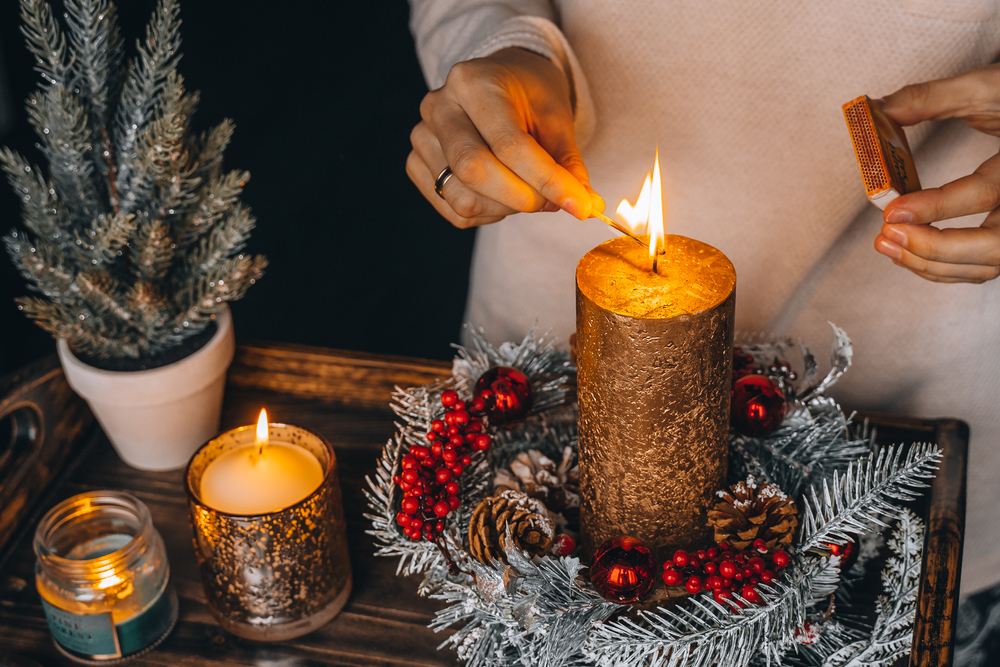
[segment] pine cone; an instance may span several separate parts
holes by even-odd
[[[729,491],[718,491],[717,495],[722,499],[708,513],[709,524],[714,527],[714,535],[716,543],[727,542],[737,550],[747,548],[758,538],[763,539],[770,551],[790,546],[798,523],[796,504],[777,485],[766,483],[759,486],[752,475],[747,480],[730,487]]]
[[[491,560],[500,560],[506,563],[505,551],[508,546],[508,537],[513,541],[512,545],[533,556],[547,553],[552,543],[553,533],[552,524],[542,503],[517,490],[506,490],[482,501],[472,515],[469,531],[470,554],[484,565]]]
[[[520,453],[507,469],[498,471],[494,481],[496,491],[511,489],[522,491],[530,497],[541,501],[550,512],[569,515],[574,518],[578,511],[580,503],[579,488],[579,468],[574,463],[574,453],[572,448],[568,446],[564,448],[561,462],[557,464],[537,450],[531,450]],[[556,523],[562,524],[561,516],[556,518]]]

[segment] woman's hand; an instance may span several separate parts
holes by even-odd
[[[406,172],[427,199],[452,224],[461,228],[493,223],[516,211],[557,211],[560,207],[581,220],[590,217],[593,210],[603,211],[604,203],[589,186],[588,175],[575,142],[569,84],[563,72],[546,58],[518,48],[507,48],[488,57],[458,63],[451,69],[444,87],[427,94],[420,106],[422,121],[411,132],[412,150],[406,162]],[[454,172],[442,189],[443,199],[435,190],[435,180],[447,165]]]
[[[875,241],[876,250],[923,278],[937,282],[963,282],[980,283],[1000,277],[1000,154],[986,161],[971,174],[939,187],[903,195],[889,204],[882,215],[885,223]],[[884,111],[903,125],[913,125],[922,121],[961,118],[973,129],[1000,137],[1000,65],[990,65],[955,77],[907,86],[884,99]],[[979,228],[939,229],[929,225],[934,222],[988,211],[990,213]]]

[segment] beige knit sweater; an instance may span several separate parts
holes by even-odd
[[[894,265],[871,247],[881,223],[880,211],[867,202],[840,106],[862,93],[881,97],[908,83],[949,76],[990,62],[1000,54],[1000,3],[995,0],[580,0],[411,0],[413,30],[428,85],[439,88],[453,63],[516,45],[548,56],[569,75],[576,95],[576,127],[593,185],[613,209],[622,197],[634,200],[659,145],[669,231],[707,241],[728,255],[738,272],[737,329],[801,336],[821,357],[831,337],[827,320],[843,326],[855,342],[855,365],[833,393],[846,406],[932,417],[955,416],[970,422],[972,433],[963,587],[966,594],[1000,579],[1000,280],[980,285],[930,283]],[[565,340],[575,327],[575,266],[582,254],[615,234],[597,220],[580,222],[563,212],[515,215],[478,231],[466,319],[485,328],[492,341],[519,339],[536,321]],[[923,185],[934,186],[968,173],[998,150],[998,142],[955,123],[939,123],[909,131]],[[955,226],[978,225],[983,216],[948,223]]]

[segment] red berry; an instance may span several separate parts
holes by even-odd
[[[667,560],[663,565],[663,569],[665,570],[669,569],[673,569],[675,566],[674,562],[671,560]]]
[[[576,547],[575,541],[569,534],[558,534],[554,540],[551,548],[553,553],[561,557],[572,555]]]
[[[450,510],[456,510],[460,507],[461,503],[457,496],[452,495],[448,497],[447,503]]]
[[[745,578],[741,571],[737,571],[732,578],[737,581],[741,581]]]
[[[706,587],[713,589],[718,589],[724,587],[726,581],[721,577],[717,575],[713,575],[708,577],[706,581]]]
[[[699,558],[694,555],[689,555],[688,566],[697,568],[701,566],[701,562]]]
[[[456,481],[452,481],[445,485],[445,490],[448,495],[452,495],[454,496],[458,494],[460,490],[460,485]]]
[[[757,538],[753,543],[753,549],[761,553],[767,553],[768,549],[765,541],[761,538]]]
[[[464,438],[459,435],[449,437],[449,444],[456,448],[460,448],[460,447],[464,446],[465,442]]]
[[[686,580],[685,587],[688,592],[692,594],[695,594],[701,591],[702,587],[702,580],[697,575],[692,575]]]
[[[772,561],[776,568],[780,569],[785,567],[789,564],[790,558],[787,552],[780,550],[774,553],[772,557]]]
[[[730,545],[726,542],[723,542],[719,543],[719,548],[724,551],[728,551],[731,549]]]
[[[401,466],[403,470],[405,470],[418,467],[418,463],[417,459],[413,456],[409,455],[405,455],[402,459]]]
[[[444,517],[448,515],[451,509],[448,503],[441,501],[438,502],[433,505],[433,511],[436,515],[440,517]]]
[[[736,564],[729,560],[724,560],[718,565],[718,570],[721,575],[726,578],[733,578],[737,572]]]
[[[464,470],[463,466],[457,464],[450,467],[453,473],[456,477],[461,476]]]
[[[711,561],[707,561],[709,562],[704,563],[703,568],[706,574],[712,575],[716,573],[718,568],[717,564]]]
[[[409,491],[411,489],[413,485],[409,483],[400,481],[402,482],[399,483],[401,489],[405,492],[405,491]]]
[[[486,407],[486,402],[481,396],[474,398],[472,404],[472,408],[474,412],[480,413],[484,411]]]
[[[463,409],[455,412],[453,420],[456,425],[463,426],[468,424],[471,418],[468,412]]]
[[[404,471],[401,477],[404,482],[412,485],[414,483],[419,479],[419,473],[414,469],[409,469]]]
[[[454,422],[454,417],[452,412],[448,412],[444,415],[443,419],[447,426],[448,425],[452,425]]]
[[[707,558],[713,560],[717,558],[719,554],[719,550],[713,547],[714,548],[710,548],[707,552]]]
[[[431,452],[434,457],[440,458],[442,454],[443,450],[442,444],[438,440],[432,444],[431,448]]]
[[[461,463],[464,467],[465,466],[471,465],[472,461],[472,460],[471,456],[467,455],[463,455],[461,459]]]
[[[760,575],[761,581],[766,584],[770,584],[775,580],[775,575],[772,571],[768,570],[764,570]]]
[[[410,525],[411,530],[420,530],[424,524],[423,519],[418,516],[412,518]]]
[[[766,563],[762,558],[758,557],[754,557],[749,560],[748,564],[753,573],[759,574],[763,572],[766,568]]]
[[[397,522],[401,527],[407,528],[410,524],[411,520],[411,516],[403,512],[399,512],[396,517]]]
[[[453,463],[458,459],[458,455],[452,445],[449,445],[444,448],[442,455],[442,459],[447,463]]]
[[[415,531],[411,531],[410,538],[415,541],[420,541],[421,537],[421,535],[420,531],[413,530]]]
[[[684,567],[688,565],[689,561],[689,556],[686,551],[682,550],[677,550],[674,555],[673,562],[679,567]]]
[[[697,553],[697,558],[703,562],[706,558],[706,551],[704,550],[698,550]]]
[[[436,432],[430,431],[426,433],[426,435],[427,440],[434,441],[437,439],[438,435]]]
[[[755,588],[751,585],[747,584],[742,587],[740,591],[740,595],[749,602],[756,602],[759,600],[759,596]]]
[[[477,419],[471,419],[466,429],[467,432],[478,432],[482,431],[482,422]]]
[[[663,579],[666,585],[671,586],[675,586],[680,584],[681,578],[681,574],[677,570],[671,569],[664,570]]]
[[[436,462],[432,456],[428,456],[421,461],[421,465],[428,468],[435,466]]]
[[[745,554],[741,550],[741,552],[736,553],[734,558],[736,562],[740,565],[745,564],[746,560]]]
[[[491,443],[491,439],[490,436],[483,434],[476,436],[475,444],[476,448],[481,451],[484,451],[488,449]]]
[[[427,447],[416,445],[410,448],[410,453],[419,460],[424,459],[430,455],[430,451]]]
[[[716,602],[722,603],[726,600],[732,600],[732,592],[728,590],[719,588],[713,590],[713,596]]]
[[[443,420],[439,419],[432,421],[431,426],[432,430],[439,433],[443,433],[447,428],[447,426]]]
[[[419,502],[416,498],[410,497],[404,499],[401,504],[402,511],[408,514],[415,514],[419,508]]]
[[[445,526],[444,522],[441,521],[437,521],[435,525],[435,530],[438,532],[442,532]]]
[[[441,397],[441,401],[444,406],[454,406],[458,402],[459,398],[457,392],[451,390],[447,390],[442,393]]]
[[[451,471],[446,468],[442,467],[436,470],[435,475],[436,481],[440,484],[447,484],[451,480],[452,476]]]
[[[743,568],[742,568],[741,572],[744,579],[749,579],[755,574],[753,570],[748,566]]]

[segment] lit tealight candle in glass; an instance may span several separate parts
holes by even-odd
[[[324,471],[315,455],[303,447],[291,443],[269,440],[269,427],[266,413],[263,409],[258,420],[255,443],[230,450],[211,462],[205,470],[201,480],[200,495],[206,505],[227,514],[256,515],[280,511],[304,499],[319,487],[324,477]]]

